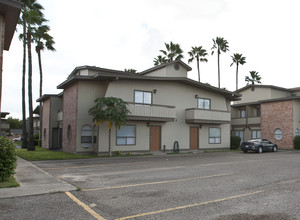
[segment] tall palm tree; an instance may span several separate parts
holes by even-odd
[[[197,62],[198,77],[198,81],[200,82],[200,71],[199,62],[208,62],[208,60],[204,57],[208,55],[205,49],[202,48],[202,46],[198,46],[200,47],[192,47],[192,50],[187,53],[189,54],[191,58],[188,61],[188,63],[192,62],[195,58]]]
[[[155,66],[167,63],[167,61],[166,57],[163,57],[161,55],[157,56],[155,59],[154,57],[154,61],[153,61]]]
[[[180,45],[175,43],[175,45],[171,40],[170,44],[166,43],[165,42],[166,50],[160,50],[160,52],[161,52],[166,56],[167,62],[171,62],[175,60],[180,60],[185,57],[182,55],[183,51],[180,47]]]
[[[50,31],[50,27],[47,25],[42,25],[35,28],[34,27],[33,36],[33,40],[35,41],[36,45],[36,47],[35,47],[38,57],[39,68],[40,76],[40,86],[39,97],[42,97],[43,79],[42,63],[41,58],[41,51],[43,51],[46,47],[46,49],[51,51],[55,51],[54,45],[55,43],[52,36],[47,33]],[[40,104],[39,112],[40,122],[40,137],[42,133],[42,105]]]
[[[254,85],[256,81],[256,83],[261,83],[261,77],[258,72],[254,71],[250,71],[250,77],[248,76],[245,77],[245,80],[247,83],[248,86],[250,82],[253,86]]]
[[[22,93],[22,100],[23,122],[23,138],[22,147],[26,147],[26,144],[28,150],[35,150],[33,132],[33,118],[32,95],[32,65],[31,44],[32,38],[31,34],[32,30],[32,26],[39,25],[45,20],[41,11],[44,8],[40,4],[35,1],[37,0],[20,0],[23,4],[21,11],[22,15],[19,22],[23,27],[23,36],[19,37],[23,39],[23,70]],[[26,48],[28,51],[28,90],[29,112],[29,130],[28,128],[29,136],[29,141],[27,145],[26,124],[25,99],[25,76],[26,72],[25,68],[26,56]],[[26,47],[27,44],[27,49]]]
[[[242,57],[244,56],[241,54],[235,53],[235,55],[234,53],[232,57],[231,55],[233,61],[230,66],[232,66],[235,62],[236,64],[236,90],[238,90],[238,70],[239,64],[242,65],[246,63],[246,57]]]
[[[218,86],[220,89],[220,56],[221,52],[227,53],[225,52],[229,51],[228,47],[229,48],[227,40],[223,39],[225,38],[220,37],[216,37],[216,39],[213,39],[213,47],[211,48],[212,52],[212,56],[214,54],[214,50],[217,50],[218,58]]]

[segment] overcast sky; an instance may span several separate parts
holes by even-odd
[[[245,86],[245,77],[253,70],[258,71],[262,78],[262,84],[279,86],[287,88],[300,87],[299,65],[300,37],[299,25],[300,17],[300,5],[299,0],[154,0],[87,0],[83,1],[75,0],[37,0],[45,8],[44,13],[51,28],[50,34],[54,37],[56,52],[45,51],[42,55],[44,78],[43,94],[57,94],[62,91],[55,88],[65,80],[76,66],[88,65],[118,70],[132,68],[140,72],[152,67],[154,58],[161,54],[158,50],[165,49],[165,42],[179,43],[184,52],[184,60],[186,64],[189,58],[187,52],[194,46],[202,46],[209,52],[208,63],[200,63],[201,81],[217,87],[217,58],[216,53],[211,57],[211,49],[213,45],[213,38],[222,37],[229,42],[229,52],[221,54],[221,87],[233,91],[235,90],[235,66],[230,67],[232,53],[240,53],[244,55],[247,63],[239,68],[239,88]],[[21,31],[20,26],[15,34],[9,51],[4,51],[3,70],[3,83],[2,112],[10,112],[10,116],[21,119],[22,43],[18,40],[18,36]],[[33,97],[35,101],[39,95],[39,74],[36,54],[33,47],[33,63],[34,67],[33,80]],[[194,69],[187,75],[193,79],[197,79],[196,62],[188,64]],[[34,108],[39,104],[34,102]]]

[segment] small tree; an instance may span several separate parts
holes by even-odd
[[[109,156],[111,156],[111,130],[114,124],[118,130],[126,121],[126,117],[129,112],[130,114],[130,112],[127,108],[127,103],[122,100],[123,99],[112,97],[100,97],[102,98],[97,98],[95,101],[96,105],[94,107],[90,108],[88,113],[93,117],[93,121],[99,126],[102,122],[105,122],[109,130]]]
[[[231,150],[233,150],[238,149],[240,145],[241,139],[239,136],[231,136]]]
[[[294,143],[294,148],[296,149],[300,149],[300,136],[295,136],[293,141]]]

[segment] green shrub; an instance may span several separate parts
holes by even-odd
[[[240,145],[241,139],[239,136],[231,136],[231,149],[230,147],[231,150],[238,149]]]
[[[115,151],[115,156],[121,156],[122,155],[122,151]]]
[[[300,136],[295,136],[293,141],[294,145],[295,150],[296,149],[300,149]]]
[[[37,133],[35,134],[34,135],[34,139],[37,140],[39,139],[39,134]]]
[[[15,150],[15,146],[13,142],[8,139],[4,138],[5,137],[0,137],[0,181],[3,181],[11,176],[15,173],[16,163],[17,159]]]

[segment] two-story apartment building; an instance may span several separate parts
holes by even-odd
[[[131,152],[148,151],[172,150],[176,140],[178,142],[180,150],[190,150],[224,148],[230,148],[230,102],[239,99],[240,96],[231,92],[198,82],[187,78],[187,72],[192,69],[181,61],[175,61],[167,64],[160,65],[137,74],[88,66],[76,67],[66,80],[57,87],[64,91],[59,95],[45,95],[38,100],[43,102],[43,125],[42,146],[48,148],[52,148],[59,135],[55,135],[57,129],[61,129],[61,144],[63,151],[75,153],[104,153],[108,151],[108,129],[105,123],[98,126],[92,121],[92,117],[88,114],[88,110],[95,105],[94,100],[99,97],[118,97],[125,101],[130,112],[127,117],[127,123],[119,129],[112,127],[111,140],[112,151]]]
[[[268,85],[249,85],[236,91],[238,93],[242,95],[241,100],[234,101],[232,107],[232,118],[231,122],[232,126],[232,135],[236,135],[241,137],[242,141],[250,139],[261,138],[265,138],[270,140],[277,144],[281,148],[293,148],[293,140],[294,136],[299,135],[300,123],[300,88],[289,89]]]

